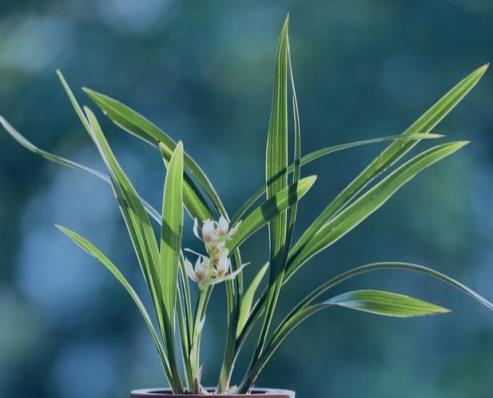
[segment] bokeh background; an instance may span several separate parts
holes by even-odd
[[[0,113],[37,145],[102,169],[102,164],[72,111],[53,72],[60,67],[73,87],[87,86],[119,98],[156,122],[175,138],[179,138],[207,172],[232,212],[262,183],[264,150],[271,97],[274,56],[279,28],[286,12],[291,12],[291,44],[301,111],[304,154],[323,146],[401,132],[450,87],[475,68],[493,59],[493,2],[486,0],[365,1],[323,0],[284,1],[74,0],[1,0],[0,5]],[[125,397],[131,388],[164,385],[163,375],[141,319],[123,290],[101,266],[62,236],[53,226],[57,222],[80,232],[98,244],[141,290],[140,274],[110,189],[100,182],[78,172],[57,167],[25,151],[5,134],[0,132],[0,397],[77,398]],[[314,316],[289,338],[262,375],[259,385],[296,389],[299,398],[491,397],[493,366],[493,314],[445,286],[401,271],[366,276],[346,284],[344,288],[388,288],[431,300],[454,309],[450,315],[413,320],[388,319],[337,309]],[[493,77],[491,70],[465,101],[435,130],[452,138],[472,140],[472,145],[423,174],[356,230],[314,260],[293,279],[280,305],[284,312],[310,288],[348,267],[381,260],[404,260],[431,266],[462,280],[493,299]],[[316,188],[302,201],[301,226],[306,225],[351,178],[384,147],[374,146],[337,154],[303,170],[320,175]],[[164,170],[157,151],[125,135],[101,116],[105,129],[121,161],[142,194],[157,206],[160,201]],[[215,383],[223,343],[224,297],[219,287],[212,303],[204,344],[205,383]],[[265,229],[249,246],[252,272],[267,254]],[[188,228],[187,245],[196,245]],[[89,102],[79,90],[79,99]]]

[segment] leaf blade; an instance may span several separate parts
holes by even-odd
[[[287,209],[303,197],[312,187],[316,180],[316,176],[310,176],[304,178],[282,190],[259,206],[248,215],[240,224],[236,232],[227,243],[227,247],[231,251],[243,243],[246,239],[269,221],[273,217]]]
[[[245,326],[251,311],[255,294],[259,286],[269,267],[267,262],[259,271],[256,275],[243,295],[241,300],[237,326],[236,337],[237,339],[241,334]]]
[[[19,132],[4,118],[0,115],[0,122],[8,134],[17,142],[26,149],[35,154],[49,161],[62,166],[77,170],[82,171],[99,179],[110,185],[111,185],[111,180],[107,175],[89,167],[66,158],[54,154],[40,148],[35,145]],[[141,199],[145,209],[149,215],[151,217],[160,224],[161,220],[161,216],[157,210],[145,200]]]
[[[464,141],[459,141],[433,147],[417,155],[405,163],[342,211],[320,229],[318,233],[310,239],[301,250],[292,254],[286,274],[286,280],[312,257],[338,240],[358,225],[384,204],[404,185],[421,172],[435,163],[453,154],[468,143]]]
[[[125,289],[141,314],[146,324],[162,362],[163,367],[168,375],[170,374],[170,369],[169,362],[164,349],[148,313],[140,298],[128,281],[120,271],[117,266],[113,263],[96,247],[90,242],[77,233],[61,225],[56,225],[57,230],[58,229],[86,252],[95,258],[112,274]]]
[[[375,178],[386,169],[390,167],[415,146],[419,142],[396,141],[391,144],[382,152],[333,200],[307,229],[293,247],[294,252],[301,250],[308,240],[312,238],[328,220],[340,211],[362,190]],[[406,135],[418,132],[426,133],[431,131],[447,114],[451,112],[472,89],[477,84],[488,68],[488,63],[478,68],[463,79],[443,96],[417,120],[401,134]]]
[[[173,155],[170,160],[164,186],[162,213],[162,223],[160,245],[161,290],[162,288],[164,306],[167,313],[170,329],[174,330],[174,314],[176,305],[178,274],[183,228],[183,145],[179,141],[175,148]]]
[[[289,63],[288,56],[288,19],[287,17],[280,34],[275,69],[273,100],[269,124],[266,151],[266,196],[268,200],[277,193],[287,187],[288,183],[287,169],[288,165],[288,92],[288,67]],[[281,213],[269,220],[270,262],[270,280],[272,284],[283,267],[287,235],[287,213]]]
[[[429,133],[425,134],[421,133],[414,133],[406,136],[400,135],[393,135],[358,141],[326,147],[309,153],[301,157],[300,162],[300,166],[302,167],[314,161],[333,153],[363,146],[382,143],[397,140],[422,140],[435,139],[445,137],[442,135]],[[265,184],[255,192],[240,208],[235,214],[231,222],[234,224],[250,209],[253,204],[265,194]],[[288,174],[294,173],[295,168],[295,163],[291,163],[288,168]]]
[[[83,88],[84,91],[95,104],[117,125],[127,132],[156,147],[162,143],[170,153],[175,149],[176,143],[172,138],[156,125],[129,107],[119,101],[108,96],[87,88]],[[214,205],[218,213],[227,216],[224,206],[212,184],[207,176],[197,163],[186,153],[184,153],[184,163],[186,172],[192,176],[198,184],[205,192]],[[204,207],[207,207],[207,202],[202,197]],[[201,192],[195,185],[194,189],[198,192]]]
[[[324,302],[326,305],[335,305],[359,311],[385,316],[406,318],[411,317],[425,316],[435,314],[441,314],[451,312],[448,309],[428,302],[405,295],[392,292],[366,289],[368,290],[359,290],[347,292],[334,297]]]

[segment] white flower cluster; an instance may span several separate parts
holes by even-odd
[[[241,271],[242,267],[234,272],[230,272],[231,268],[231,262],[229,256],[229,251],[225,244],[239,228],[239,222],[230,230],[228,221],[222,215],[217,222],[209,219],[205,220],[199,234],[199,227],[198,222],[195,218],[193,230],[196,237],[203,241],[207,255],[204,255],[188,250],[198,256],[194,266],[187,258],[184,258],[184,264],[187,275],[194,281],[200,284],[215,284],[234,277]]]

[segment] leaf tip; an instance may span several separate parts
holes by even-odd
[[[469,144],[471,142],[467,140],[463,140],[461,141],[457,141],[456,144],[457,149],[459,149]]]
[[[65,232],[66,228],[63,226],[59,224],[54,224],[55,228],[57,228],[59,231],[64,232]]]
[[[485,73],[488,69],[490,65],[489,61],[488,63],[485,64],[480,67],[479,70],[483,73]]]
[[[315,183],[318,177],[317,175],[312,175],[310,176],[305,178],[305,179],[308,183],[310,187]]]
[[[56,69],[56,74],[60,81],[65,82],[65,79],[63,74],[60,69]]]

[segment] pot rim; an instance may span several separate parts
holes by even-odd
[[[272,388],[254,388],[251,393],[245,394],[233,393],[217,394],[211,393],[208,395],[204,395],[191,393],[173,394],[169,388],[151,388],[147,389],[137,389],[131,391],[131,398],[160,398],[164,397],[181,398],[204,397],[238,398],[251,397],[257,395],[262,395],[275,398],[295,398],[295,392],[291,390]],[[214,391],[216,388],[206,388],[210,391]]]

